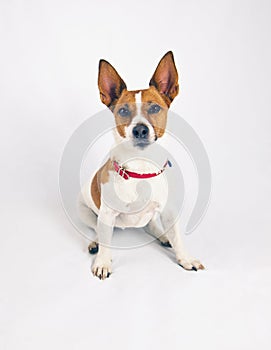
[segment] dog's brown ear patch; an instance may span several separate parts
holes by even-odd
[[[160,61],[150,81],[149,85],[155,87],[163,97],[169,107],[170,104],[177,95],[179,91],[178,78],[178,73],[175,65],[174,58],[172,51],[167,52]]]
[[[125,83],[119,75],[113,66],[108,62],[104,60],[100,60],[99,65],[98,86],[99,88],[101,101],[108,107],[112,107],[116,102],[121,95],[122,91],[127,88]]]

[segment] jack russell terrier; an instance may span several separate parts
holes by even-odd
[[[155,164],[151,163],[144,159],[144,151],[162,137],[165,133],[167,121],[167,112],[179,89],[178,80],[178,75],[174,60],[173,53],[170,51],[161,59],[150,81],[148,89],[128,91],[125,83],[111,64],[104,60],[100,60],[99,67],[98,85],[101,101],[110,109],[114,116],[116,124],[114,131],[116,145],[111,150],[109,159],[92,177],[88,184],[81,190],[78,203],[79,216],[84,223],[96,231],[97,238],[89,244],[89,252],[97,255],[92,267],[93,274],[102,280],[109,277],[112,271],[112,262],[110,246],[114,227],[124,228],[129,227],[141,227],[160,241],[163,246],[172,247],[176,256],[177,263],[185,269],[197,271],[204,268],[200,261],[192,257],[185,251],[180,234],[180,226],[176,217],[170,210],[164,210],[165,197],[168,201],[163,173],[167,171],[167,165],[171,166],[169,161],[159,167]],[[114,208],[104,199],[104,193],[113,185],[118,197],[128,206],[133,204],[138,197],[138,185],[144,179],[151,188],[151,200],[139,210],[131,212]],[[138,156],[140,151],[142,155],[140,160]]]

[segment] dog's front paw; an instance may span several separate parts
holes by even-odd
[[[92,271],[93,275],[98,277],[98,278],[103,280],[107,278],[111,275],[112,271],[112,260],[110,259],[99,256],[97,256],[92,267]]]
[[[203,264],[198,260],[194,258],[185,256],[187,257],[185,257],[177,259],[178,264],[186,270],[195,271],[200,270],[204,270],[205,268]]]

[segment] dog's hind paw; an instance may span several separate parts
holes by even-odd
[[[89,244],[88,249],[89,253],[92,254],[96,254],[98,252],[99,246],[97,242],[93,241]]]
[[[170,248],[172,247],[166,235],[164,234],[162,235],[157,239],[160,241],[160,242],[162,246]]]
[[[172,247],[169,241],[160,241],[161,245],[168,248],[172,248]]]

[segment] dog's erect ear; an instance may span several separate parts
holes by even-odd
[[[161,93],[168,105],[170,104],[177,95],[179,90],[178,79],[178,75],[174,60],[174,57],[172,51],[168,51],[163,57],[160,61],[150,81],[149,85],[154,87]]]
[[[100,93],[100,97],[102,102],[109,107],[112,107],[120,96],[123,90],[126,89],[126,85],[113,66],[108,62],[104,60],[100,60],[99,65],[98,85]]]

